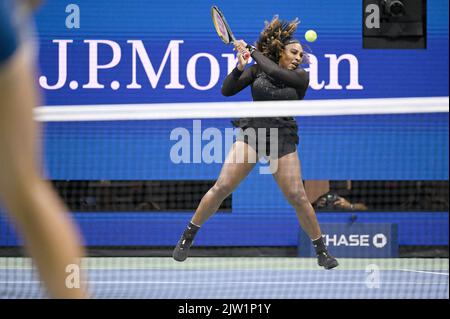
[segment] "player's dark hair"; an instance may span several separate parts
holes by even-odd
[[[291,21],[280,20],[277,14],[270,22],[265,21],[265,26],[263,30],[260,34],[260,36],[256,43],[256,48],[266,56],[277,63],[280,57],[286,45],[292,41],[298,42],[293,37],[299,23],[299,19],[297,17],[295,20]]]

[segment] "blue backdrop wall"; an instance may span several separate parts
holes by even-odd
[[[301,40],[307,28],[316,30],[319,37],[311,46],[313,63],[309,68],[311,84],[305,98],[312,99],[448,96],[448,0],[428,0],[427,50],[366,50],[362,48],[362,1],[284,1],[281,5],[271,1],[153,1],[81,1],[76,2],[80,11],[80,28],[67,28],[66,20],[72,13],[65,10],[71,2],[59,1],[46,1],[36,14],[36,29],[39,35],[39,83],[46,105],[71,105],[198,102],[251,100],[249,88],[234,97],[224,97],[219,93],[222,81],[235,65],[232,49],[220,41],[212,25],[209,8],[215,3],[223,10],[237,37],[253,44],[267,20],[277,14],[284,19],[300,18],[301,22],[297,34]],[[313,118],[300,118],[300,155],[304,179],[416,180],[448,180],[448,114],[412,114],[394,116],[360,116]],[[191,130],[192,122],[146,122],[56,123],[44,125],[45,160],[48,177],[54,179],[215,179],[220,169],[220,164],[174,164],[169,158],[170,148],[174,142],[169,140],[171,130],[180,125]],[[293,209],[286,203],[271,176],[258,174],[256,169],[234,193],[232,214],[220,214],[212,219],[199,238],[199,245],[296,245],[298,228]],[[192,214],[166,213],[75,214],[89,245],[173,245]],[[359,220],[370,222],[394,222],[399,224],[399,245],[448,245],[448,212],[440,213],[406,214],[396,213],[362,214]],[[0,218],[0,245],[16,245],[16,240],[12,230]],[[347,222],[349,214],[319,214],[319,221]],[[229,127],[229,120],[205,121],[204,126]]]

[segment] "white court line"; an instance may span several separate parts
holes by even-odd
[[[190,282],[180,281],[176,282],[170,281],[171,282],[161,281],[87,281],[88,285],[97,284],[147,284],[167,284],[190,285],[217,285],[230,284],[234,285],[243,284],[268,285],[303,285],[344,284],[365,285],[368,283],[364,281],[361,282],[357,281],[322,281],[318,282],[312,281],[307,282],[303,281],[299,282],[245,282],[241,281],[231,282],[223,282],[219,281],[215,282],[207,281],[209,282]],[[448,282],[435,282],[437,283],[429,282],[381,282],[380,285],[448,285]],[[40,281],[13,281],[11,282],[0,282],[0,284],[40,284]]]
[[[412,272],[421,273],[425,273],[439,275],[449,276],[449,273],[434,272],[428,271],[411,270],[407,269],[399,269],[399,271]]]

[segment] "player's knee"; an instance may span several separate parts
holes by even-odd
[[[302,208],[306,205],[310,204],[308,199],[305,193],[300,190],[296,189],[295,189],[291,191],[289,191],[286,195],[286,196],[289,202],[296,208]]]
[[[233,190],[233,188],[231,184],[227,182],[221,182],[217,181],[211,189],[212,192],[217,196],[221,198],[225,198],[230,195]]]

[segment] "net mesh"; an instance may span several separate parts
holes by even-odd
[[[448,98],[281,102],[277,103],[237,103],[48,107],[36,109],[36,117],[42,124],[46,175],[69,209],[81,232],[89,255],[82,261],[90,293],[95,298],[220,299],[381,298],[448,298]],[[295,116],[299,127],[298,153],[301,164],[301,176],[308,197],[316,212],[328,248],[341,264],[330,272],[319,267],[310,239],[300,227],[295,210],[283,194],[270,172],[268,159],[262,158],[244,180],[221,204],[217,212],[199,230],[188,259],[183,264],[172,260],[172,251],[205,193],[215,184],[229,150],[238,133],[229,122],[233,117]],[[47,296],[33,264],[22,247],[21,240],[3,211],[0,217],[0,298],[43,298]]]

